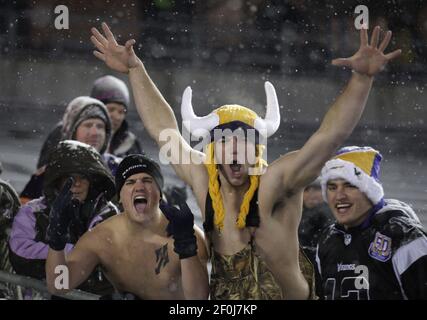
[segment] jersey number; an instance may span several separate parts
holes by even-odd
[[[365,277],[357,276],[353,277],[347,277],[343,278],[340,284],[339,288],[337,288],[336,278],[327,278],[324,289],[326,294],[325,297],[326,300],[344,299],[345,300],[369,300],[369,283]]]

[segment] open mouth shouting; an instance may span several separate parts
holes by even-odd
[[[245,170],[245,166],[237,161],[238,160],[233,160],[233,163],[229,165],[230,170],[230,174],[232,178],[241,178],[243,175]]]
[[[137,195],[133,198],[133,202],[135,210],[138,214],[144,214],[145,209],[147,205],[147,200],[145,196],[146,195]]]

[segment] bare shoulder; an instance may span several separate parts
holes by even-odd
[[[208,181],[208,174],[207,169],[204,163],[199,163],[197,164],[192,164],[188,165],[190,166],[189,170],[191,171],[191,176],[192,182],[191,180],[191,185],[198,185],[202,183],[207,183]]]
[[[180,133],[178,129],[170,130],[170,142],[160,148],[160,153],[167,158],[178,176],[188,184],[194,187],[197,185],[198,180],[202,179],[207,175],[205,166],[204,166],[206,155],[202,152],[191,147]]]
[[[122,213],[117,215],[113,216],[102,222],[98,224],[92,229],[84,234],[79,241],[84,243],[87,247],[97,251],[103,247],[107,243],[112,242],[118,229],[120,224],[122,224]]]
[[[281,156],[270,164],[268,168],[270,171],[270,169],[274,171],[275,170],[286,171],[288,167],[289,167],[296,158],[299,152],[299,150],[295,150],[287,153]]]
[[[258,197],[259,199],[260,209],[265,209],[269,211],[274,207],[281,203],[286,199],[292,197],[295,192],[292,187],[287,185],[288,177],[292,174],[291,170],[293,161],[297,155],[298,151],[292,151],[280,157],[269,165],[265,173],[261,176],[260,181]]]
[[[294,162],[297,155],[299,151],[297,149],[296,151],[292,151],[280,157],[274,161],[268,166],[266,171],[261,177],[260,183],[267,185],[273,185],[277,183],[283,183],[283,179],[280,179],[290,174],[290,171],[292,167],[292,163]]]

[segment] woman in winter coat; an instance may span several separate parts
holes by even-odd
[[[85,232],[109,217],[118,213],[118,209],[109,201],[113,197],[115,192],[114,181],[109,169],[105,165],[101,156],[92,146],[76,141],[66,140],[59,143],[55,151],[51,153],[44,175],[43,197],[31,201],[22,207],[14,219],[9,243],[10,249],[10,259],[14,268],[17,273],[40,279],[45,278],[45,262],[49,247],[47,243],[46,234],[49,223],[49,215],[55,204],[59,192],[67,180],[72,179],[72,185],[70,190],[73,201],[73,206],[69,212],[72,221],[68,230],[66,252],[70,252],[77,241]],[[110,293],[112,288],[99,270],[82,285],[80,289],[100,294]]]

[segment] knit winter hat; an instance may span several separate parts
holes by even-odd
[[[88,119],[95,118],[97,118],[101,120],[107,125],[108,121],[108,117],[104,112],[104,111],[99,105],[93,104],[94,105],[89,105],[83,109],[79,115],[79,117],[75,123],[72,129],[72,137],[74,138],[75,135],[78,127],[82,122]]]
[[[125,83],[121,80],[111,75],[107,75],[97,79],[94,83],[91,93],[91,97],[95,98],[101,101],[105,104],[112,102],[120,103],[121,104],[128,108],[130,103],[129,91]]]
[[[335,179],[344,179],[356,187],[368,197],[374,205],[378,204],[383,198],[384,194],[383,188],[379,179],[380,164],[382,157],[378,151],[370,147],[364,147],[351,146],[340,149],[335,157],[327,162],[323,168],[321,174],[321,183],[323,200],[327,202],[327,181]]]
[[[119,165],[116,172],[115,179],[117,193],[119,196],[122,187],[126,180],[131,176],[138,173],[146,173],[152,176],[158,187],[160,192],[160,197],[162,197],[162,192],[164,181],[161,171],[160,166],[156,162],[149,158],[140,154],[132,154],[134,155],[129,155],[124,158]]]
[[[111,121],[106,107],[101,101],[87,96],[81,96],[72,100],[67,107],[63,119],[63,124],[62,135],[63,140],[71,140],[75,139],[75,136],[78,126],[84,121],[91,118],[96,118],[100,119],[105,123],[106,137],[100,152],[102,154],[106,151],[111,137]]]

